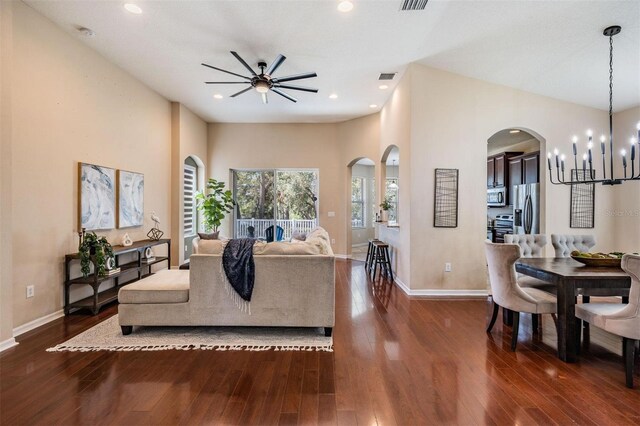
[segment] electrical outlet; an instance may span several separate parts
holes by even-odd
[[[30,285],[26,287],[26,298],[30,298],[34,297],[34,286],[32,285]]]
[[[451,272],[452,270],[452,264],[448,262],[446,263],[445,264],[445,272]]]
[[[331,239],[331,243],[332,245],[335,244],[336,240],[335,239]]]

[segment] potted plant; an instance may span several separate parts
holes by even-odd
[[[394,207],[391,203],[391,198],[388,196],[386,196],[380,205],[381,210],[382,208],[381,218],[382,222],[387,222],[389,213],[388,212]]]
[[[90,273],[90,264],[93,256],[93,262],[95,266],[95,273],[99,276],[105,276],[107,269],[107,261],[114,256],[112,247],[105,237],[98,237],[93,231],[84,235],[84,237],[79,247],[79,253],[81,261],[81,271],[84,277],[87,277]]]
[[[231,212],[235,203],[232,197],[231,191],[224,189],[225,183],[215,180],[217,179],[209,178],[206,188],[209,192],[205,195],[205,191],[199,191],[195,196],[198,210],[203,213],[205,232],[219,233],[218,229],[227,212]]]

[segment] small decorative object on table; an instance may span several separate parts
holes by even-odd
[[[604,253],[595,253],[581,252],[577,250],[571,251],[571,258],[585,265],[595,267],[620,267],[622,258],[624,253],[620,252]]]
[[[144,252],[144,256],[141,260],[142,263],[149,263],[155,261],[156,259],[155,255],[151,247],[147,247]]]
[[[127,247],[131,246],[134,243],[128,234],[129,233],[125,233],[121,241],[122,246]]]
[[[155,240],[156,241],[160,240],[164,233],[159,228],[160,219],[158,217],[154,212],[151,213],[151,218],[154,222],[154,226],[147,234],[147,235],[151,240]]]

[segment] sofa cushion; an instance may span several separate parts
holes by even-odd
[[[176,303],[184,303],[189,301],[189,271],[183,270],[161,270],[153,275],[123,287],[119,290],[118,297],[119,303],[130,304],[153,304]]]
[[[201,240],[218,240],[219,238],[219,232],[221,231],[215,231],[217,232],[207,233],[202,233],[198,232],[198,235]]]
[[[198,254],[207,254],[220,255],[223,253],[227,240],[210,240],[194,239],[192,243],[193,245],[193,253]]]
[[[253,248],[254,255],[317,255],[322,253],[319,247],[315,244],[311,244],[307,242],[290,243],[288,242],[270,242],[272,243],[257,242]]]

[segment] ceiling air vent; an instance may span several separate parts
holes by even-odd
[[[381,73],[379,77],[379,80],[393,80],[395,76],[397,73],[393,72],[395,73]]]
[[[424,10],[428,2],[428,0],[402,0],[401,10],[403,11]]]

